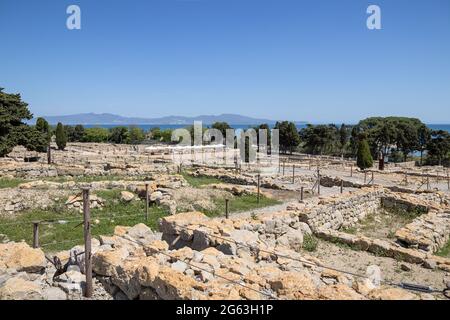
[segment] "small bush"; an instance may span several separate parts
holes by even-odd
[[[317,238],[312,235],[306,234],[304,235],[303,244],[303,249],[309,252],[313,252],[317,250],[318,242]]]

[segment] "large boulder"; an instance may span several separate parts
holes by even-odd
[[[46,265],[46,261],[44,253],[41,249],[36,249],[32,248],[27,244],[23,242],[19,243],[10,242],[5,244],[0,244],[0,268],[10,268],[31,273],[35,273],[39,272],[44,269]]]
[[[188,226],[203,223],[210,219],[201,212],[194,211],[192,212],[187,212],[161,218],[159,222],[159,229],[163,234],[176,235],[180,234],[181,228],[177,228],[177,226]]]
[[[132,193],[128,191],[122,191],[120,196],[120,200],[124,202],[131,202],[135,197],[136,196]]]
[[[14,277],[7,280],[0,289],[0,300],[43,300],[43,294],[40,286],[34,282],[28,281],[18,277]]]

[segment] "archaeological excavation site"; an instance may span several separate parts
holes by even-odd
[[[69,143],[63,151],[52,146],[50,165],[46,153],[31,152],[19,146],[0,161],[0,299],[5,300],[409,300],[447,300],[450,283],[450,201],[448,169],[441,166],[417,167],[414,162],[387,164],[381,171],[377,166],[360,171],[354,159],[296,153],[257,157],[254,164],[235,161],[228,165],[223,161],[228,154],[225,147],[181,149],[169,146],[122,145],[107,143]],[[195,155],[186,162],[184,155]]]

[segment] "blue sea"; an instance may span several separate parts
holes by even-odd
[[[188,127],[189,125],[184,124],[182,125],[152,125],[145,124],[141,125],[134,125],[141,128],[146,131],[153,128],[158,127],[163,130],[166,129],[175,129]],[[450,132],[450,124],[429,124],[427,125],[430,129],[435,130],[443,130],[449,132]],[[106,124],[104,125],[85,125],[86,128],[96,127],[109,128],[119,126],[119,124],[112,124],[110,125]],[[230,125],[232,128],[237,129],[247,129],[254,126],[252,125]],[[297,125],[298,130],[299,130],[306,127],[306,123],[301,125]],[[209,127],[207,124],[205,127]]]

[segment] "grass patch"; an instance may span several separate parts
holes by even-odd
[[[195,177],[186,173],[182,173],[182,175],[187,182],[193,187],[199,187],[204,185],[215,184],[224,183],[221,180],[213,177],[201,176]]]
[[[313,235],[305,234],[304,237],[303,242],[303,246],[302,244],[303,249],[309,252],[313,252],[317,250],[318,243],[318,239]]]
[[[437,253],[436,251],[436,255],[443,257],[445,257],[450,258],[450,239]]]
[[[0,234],[4,234],[12,241],[20,241],[25,240],[28,244],[32,244],[32,220],[55,220],[60,223],[48,224],[40,224],[39,239],[44,251],[50,252],[64,250],[83,243],[83,225],[77,226],[83,215],[78,212],[66,210],[63,201],[52,208],[45,210],[38,209],[26,211],[12,219],[4,218],[0,218]],[[124,203],[120,201],[120,194],[121,190],[96,191],[97,195],[105,200],[105,206],[102,210],[98,209],[91,209],[92,232],[92,236],[107,235],[113,234],[115,225],[132,226],[139,223],[144,223],[154,230],[157,230],[158,219],[167,215],[167,211],[153,205],[149,209],[149,219],[147,223],[145,220],[145,202],[137,200],[130,203]],[[26,223],[18,225],[6,225],[7,223],[17,223]],[[94,223],[97,218],[99,223]]]
[[[257,195],[246,195],[234,197],[229,200],[228,205],[228,213],[235,213],[242,212],[264,207],[276,205],[281,203],[280,201],[266,197],[261,195],[259,204],[257,200]],[[223,199],[214,201],[216,208],[212,210],[204,210],[198,209],[206,215],[210,217],[225,216],[225,200]]]
[[[0,189],[7,188],[14,188],[23,183],[27,182],[26,180],[19,178],[0,178]]]

